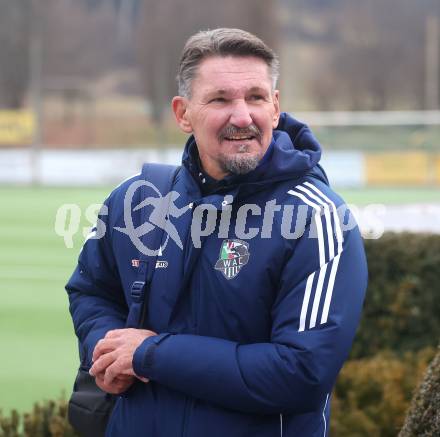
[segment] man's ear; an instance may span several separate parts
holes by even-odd
[[[273,102],[275,111],[273,117],[273,121],[272,126],[274,129],[278,126],[280,115],[280,111],[279,94],[279,90],[275,90],[273,93]]]
[[[192,126],[189,119],[188,114],[188,101],[185,97],[179,96],[175,96],[172,100],[172,109],[177,122],[182,131],[189,134],[192,133]]]

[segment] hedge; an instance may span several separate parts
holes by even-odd
[[[399,437],[410,437],[414,436],[423,437],[436,437],[440,436],[440,347],[436,356],[429,367],[425,377],[413,400],[405,423]]]
[[[417,353],[410,352],[401,357],[389,352],[380,353],[372,357],[348,361],[342,370],[333,393],[331,422],[330,422],[331,436],[344,437],[370,437],[374,436],[387,437],[395,437],[398,433],[404,422],[407,410],[410,404],[414,389],[418,384],[435,352],[431,347]],[[411,437],[409,433],[406,437]]]
[[[426,347],[436,348],[440,337],[440,295],[438,291],[440,282],[440,235],[400,233],[387,233],[378,240],[366,240],[365,245],[369,269],[369,284],[362,319],[350,357],[357,358],[371,356],[384,350],[391,350],[401,354],[411,351],[416,352]]]
[[[36,403],[30,413],[19,414],[14,409],[10,414],[5,417],[0,410],[0,437],[78,437],[69,424],[67,418],[67,401],[62,397],[55,401],[50,400],[42,403]]]

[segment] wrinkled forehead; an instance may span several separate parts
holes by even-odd
[[[199,65],[193,81],[193,92],[208,92],[217,91],[225,93],[231,91],[246,90],[259,88],[270,90],[271,86],[270,69],[266,62],[262,59],[257,57],[251,56],[241,57],[243,56],[213,56],[203,59]]]

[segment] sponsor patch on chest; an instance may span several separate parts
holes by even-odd
[[[250,256],[248,243],[237,239],[225,239],[221,245],[219,259],[215,265],[215,269],[220,271],[224,276],[228,280],[235,278],[238,274],[243,266],[247,264]]]

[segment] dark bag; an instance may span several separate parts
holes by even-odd
[[[75,381],[72,394],[68,406],[68,420],[76,432],[83,437],[100,437],[105,435],[106,427],[116,401],[116,396],[104,392],[96,385],[95,380],[88,372],[88,368],[80,366]],[[154,272],[156,259],[147,261],[147,271],[143,273],[144,277],[132,284],[132,293],[136,298],[135,303],[131,306],[127,321],[127,326],[143,327],[146,310],[145,306],[147,299],[147,286],[151,281]],[[154,184],[163,195],[171,190],[178,168],[174,166],[155,164],[144,164],[142,171],[142,178]],[[157,227],[147,235],[152,248],[159,247],[164,229]],[[140,190],[142,201],[145,197],[146,189],[143,185]],[[145,217],[140,214],[141,223],[145,222]],[[140,253],[140,259],[145,259],[144,255]]]
[[[69,401],[68,410],[68,418],[70,423],[77,433],[84,437],[104,436],[107,424],[115,403],[115,396],[104,392],[96,385],[95,380],[88,372],[88,370],[80,368],[77,375],[74,385],[73,392]]]

